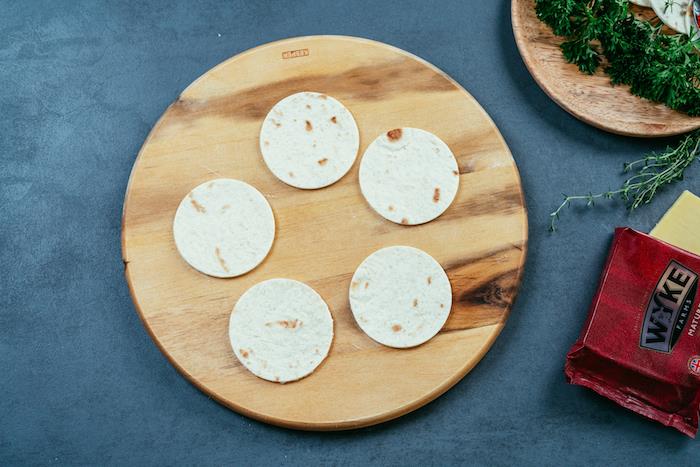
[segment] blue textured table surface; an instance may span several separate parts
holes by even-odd
[[[562,192],[583,192],[617,186],[621,164],[675,140],[634,140],[604,133],[575,120],[546,97],[527,73],[512,38],[508,1],[454,1],[252,2],[33,1],[0,0],[0,265],[0,464],[233,464],[274,463],[335,465],[394,464],[584,465],[662,462],[679,465],[697,461],[697,443],[678,433],[641,418],[588,391],[565,384],[562,369],[565,353],[582,326],[615,225],[626,225],[648,231],[683,188],[700,191],[699,167],[692,168],[685,182],[661,194],[653,204],[629,215],[615,203],[592,209],[568,209],[556,236],[547,233],[548,213],[559,203]],[[520,168],[530,215],[530,249],[522,288],[504,332],[474,371],[437,401],[401,419],[371,428],[345,433],[303,433],[262,425],[224,408],[190,385],[163,357],[145,331],[130,300],[120,255],[120,215],[129,173],[141,144],[162,112],[190,82],[216,64],[248,48],[277,39],[308,34],[338,34],[362,36],[392,44],[428,60],[452,76],[476,97],[498,125]]]

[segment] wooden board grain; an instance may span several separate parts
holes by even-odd
[[[575,65],[566,62],[559,47],[564,38],[554,35],[549,27],[538,19],[535,12],[535,0],[511,0],[512,26],[516,42],[525,65],[537,83],[558,105],[578,119],[603,130],[622,135],[641,137],[656,137],[680,134],[700,127],[700,117],[690,117],[686,114],[672,110],[664,105],[634,96],[626,85],[611,86],[609,77],[600,69],[593,75],[582,74]],[[651,9],[632,6],[634,13],[649,20],[654,14]]]
[[[231,58],[201,76],[169,107],[147,138],[133,167],[124,203],[122,237],[125,272],[136,307],[154,341],[180,372],[203,391],[233,410],[262,421],[298,429],[333,430],[365,426],[392,419],[426,404],[456,383],[482,358],[502,329],[521,280],[527,242],[527,219],[518,171],[504,140],[486,113],[463,88],[430,64],[391,46],[363,39],[333,36],[315,36],[291,39],[264,45]],[[345,177],[327,189],[299,190],[282,183],[267,170],[259,152],[258,135],[264,116],[279,99],[298,91],[315,91],[330,94],[345,104],[355,116],[361,134],[361,153],[376,136],[398,126],[420,127],[439,135],[455,153],[460,169],[461,185],[453,205],[436,221],[416,227],[399,226],[378,216],[361,197],[358,180],[359,159]],[[328,359],[309,377],[285,386],[261,380],[240,366],[228,343],[228,319],[235,302],[248,287],[273,276],[297,279],[315,288],[329,305],[335,322],[335,337]],[[446,269],[455,294],[451,315],[443,330],[427,344],[408,350],[389,349],[374,342],[356,326],[349,308],[348,289],[351,276],[362,260],[376,249],[395,244],[419,247],[434,256]],[[193,187],[216,176],[241,179],[258,188],[270,201],[277,223],[276,240],[268,257],[257,269],[237,279],[217,279],[197,273],[178,256],[172,236],[172,221],[179,202]]]

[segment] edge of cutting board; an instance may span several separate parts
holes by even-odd
[[[371,416],[328,423],[310,422],[280,418],[256,411],[223,397],[203,383],[175,358],[154,329],[144,308],[135,287],[127,251],[127,214],[131,198],[134,175],[142,161],[144,149],[158,132],[172,108],[182,102],[179,97],[164,113],[153,127],[134,163],[128,182],[122,213],[122,255],[125,268],[125,275],[131,296],[140,317],[148,333],[161,351],[178,371],[195,386],[220,403],[246,416],[264,422],[284,427],[305,430],[340,430],[365,427],[397,418],[422,406],[438,397],[458,382],[479,362],[492,346],[504,326],[520,287],[527,255],[528,235],[527,212],[521,182],[514,161],[513,166],[517,178],[518,196],[522,211],[522,221],[521,242],[515,246],[521,252],[515,269],[514,287],[510,292],[509,303],[505,306],[500,320],[496,323],[476,328],[450,330],[446,333],[474,333],[479,331],[485,334],[479,351],[470,355],[461,368],[430,391],[402,405]],[[450,77],[430,63],[396,47],[366,39],[344,36],[308,36],[280,40],[250,49],[227,60],[216,66],[197,79],[182,92],[181,97],[212,72],[239,58],[271,47],[303,41],[328,39],[354,41],[358,43],[384,47],[421,63],[446,79],[468,98],[473,100],[472,96]],[[486,112],[478,105],[483,117],[488,120],[504,149],[511,158],[510,152],[501,134]],[[369,142],[362,141],[361,151]]]

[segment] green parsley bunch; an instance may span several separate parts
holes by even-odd
[[[663,34],[661,21],[647,21],[638,19],[629,11],[628,0],[536,0],[536,11],[539,18],[551,27],[554,33],[565,38],[561,48],[566,60],[576,65],[583,73],[593,74],[601,65],[610,77],[613,84],[627,84],[635,95],[666,104],[670,108],[684,112],[692,116],[700,116],[700,39],[683,34]]]

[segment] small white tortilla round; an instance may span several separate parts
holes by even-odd
[[[642,7],[651,7],[651,0],[630,0],[630,2]]]
[[[300,379],[312,373],[328,354],[333,337],[333,321],[327,305],[321,297],[310,287],[298,281],[287,279],[272,279],[257,284],[245,292],[237,302],[230,317],[229,330],[230,343],[238,360],[255,375],[269,381],[284,383]]]
[[[406,225],[414,225],[428,222],[438,217],[449,207],[456,195],[459,184],[459,168],[453,153],[443,141],[432,133],[417,128],[403,128],[392,130],[378,137],[369,145],[362,158],[359,171],[359,178],[362,194],[373,209],[383,217],[393,222]]]
[[[273,174],[286,184],[303,189],[316,189],[333,184],[346,174],[356,159],[359,147],[359,132],[353,116],[345,106],[332,97],[314,92],[301,92],[289,96],[278,102],[270,111],[263,122],[260,134],[260,148],[264,161]]]
[[[176,212],[173,224],[173,233],[176,246],[180,254],[192,267],[205,274],[222,278],[239,276],[251,270],[261,263],[270,250],[275,236],[275,223],[272,209],[263,195],[249,184],[233,179],[216,179],[204,183],[193,189],[181,202]]]
[[[353,275],[349,295],[352,312],[359,327],[372,339],[387,346],[398,348],[406,348],[419,345],[429,340],[439,332],[448,318],[451,308],[452,298],[451,285],[445,272],[438,262],[428,254],[416,248],[404,246],[394,246],[378,250],[365,259]]]
[[[683,34],[690,34],[694,29],[692,25],[693,21],[692,4],[691,0],[673,0],[671,3],[666,0],[650,0],[652,8],[661,21],[672,29]]]

